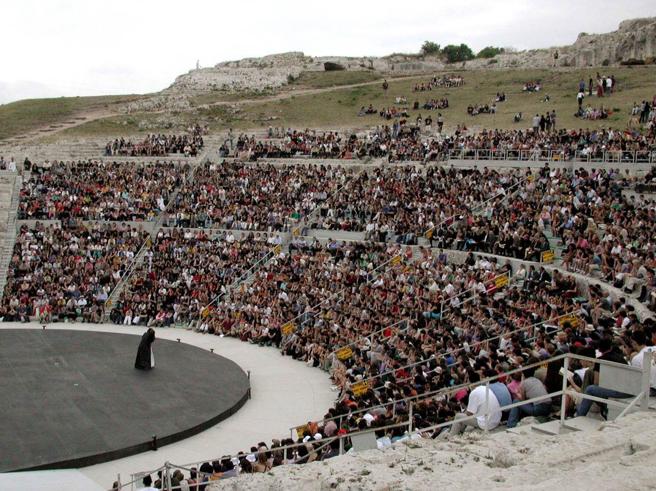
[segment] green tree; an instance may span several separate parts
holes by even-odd
[[[478,58],[492,58],[499,54],[504,53],[504,48],[489,46],[488,46],[480,50],[476,56]]]
[[[458,45],[449,45],[445,46],[442,50],[443,55],[447,58],[447,62],[452,63],[470,60],[474,58],[474,54],[470,47],[465,44]]]
[[[440,45],[436,43],[429,41],[425,41],[422,46],[421,49],[421,54],[426,55],[438,55],[440,52]]]

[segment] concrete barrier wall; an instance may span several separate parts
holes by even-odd
[[[450,166],[461,168],[481,168],[486,167],[492,169],[533,169],[538,170],[548,164],[550,168],[571,170],[580,168],[587,169],[618,170],[624,175],[642,176],[648,173],[653,165],[651,164],[627,163],[582,162],[574,161],[529,161],[507,160],[479,160],[453,159],[446,162]]]
[[[270,163],[274,165],[326,165],[359,168],[382,166],[413,166],[417,167],[436,166],[463,168],[476,168],[481,169],[485,167],[496,170],[531,169],[536,171],[547,165],[551,168],[558,169],[572,170],[581,168],[586,169],[619,170],[621,174],[641,177],[648,173],[654,164],[636,163],[621,163],[565,161],[533,160],[498,160],[476,159],[452,159],[444,161],[434,161],[426,163],[415,161],[408,161],[392,163],[388,163],[386,159],[321,159],[299,158],[288,158],[286,159],[262,159],[256,162],[250,162],[253,166],[262,163]],[[239,159],[229,158],[223,158],[227,161],[240,161]]]

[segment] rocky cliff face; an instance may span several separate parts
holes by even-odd
[[[656,18],[645,18],[622,21],[618,30],[609,33],[599,34],[591,34],[581,33],[573,45],[547,49],[533,50],[498,55],[492,61],[488,59],[478,59],[467,62],[464,68],[546,68],[555,66],[564,67],[584,67],[608,65],[616,65],[629,60],[642,60],[646,63],[653,63],[656,56]],[[553,58],[557,51],[558,59]]]
[[[635,59],[649,61],[656,56],[656,18],[648,18],[628,20],[621,22],[618,30],[610,33],[595,35],[580,34],[576,42],[565,51],[572,66],[599,66],[607,60],[609,64],[616,64],[631,59]]]
[[[178,77],[172,85],[150,101],[141,101],[129,110],[156,110],[168,107],[178,110],[183,110],[189,107],[187,96],[212,91],[239,91],[250,90],[259,91],[278,88],[284,85],[304,71],[323,71],[325,62],[339,63],[345,70],[373,70],[386,74],[409,74],[429,72],[454,68],[475,69],[539,68],[560,67],[582,67],[608,65],[615,65],[631,59],[643,60],[647,63],[653,63],[656,56],[656,17],[622,21],[617,31],[601,34],[580,34],[574,44],[567,46],[502,54],[492,59],[476,59],[460,64],[445,64],[440,58],[409,55],[393,55],[385,57],[309,57],[300,52],[292,52],[219,63],[213,67],[194,70]],[[553,57],[557,51],[558,59]]]

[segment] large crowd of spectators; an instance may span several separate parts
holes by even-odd
[[[146,253],[143,262],[134,272],[116,304],[111,307],[110,320],[115,323],[127,325],[144,325],[150,327],[166,327],[188,323],[198,318],[202,310],[216,298],[227,293],[231,284],[243,276],[254,266],[269,255],[276,242],[276,237],[258,233],[237,237],[230,232],[210,236],[203,231],[176,229],[162,229]]]
[[[509,285],[498,287],[495,279],[507,271],[493,260],[469,255],[463,264],[451,264],[442,251],[371,243],[318,242],[296,239],[287,253],[282,253],[259,272],[252,283],[215,307],[208,318],[199,320],[194,326],[198,331],[238,337],[249,342],[280,347],[283,354],[316,367],[329,369],[340,397],[322,421],[310,422],[297,430],[297,438],[274,440],[271,445],[261,442],[234,457],[229,456],[198,469],[207,481],[232,477],[241,473],[264,472],[275,466],[327,459],[339,454],[339,442],[326,440],[361,429],[382,428],[375,434],[382,445],[405,438],[411,400],[413,427],[423,437],[439,437],[441,430],[422,430],[467,414],[476,414],[481,395],[465,388],[483,379],[542,362],[544,367],[504,378],[494,390],[496,407],[561,389],[560,363],[547,361],[560,353],[573,352],[594,358],[597,349],[606,359],[636,361],[645,343],[645,330],[651,343],[653,325],[643,326],[624,298],[613,302],[603,290],[593,287],[584,294],[571,277],[542,269],[516,269]],[[495,428],[504,418],[513,427],[523,415],[547,416],[560,407],[557,397],[535,406],[529,404],[509,413],[495,412],[491,418],[474,420],[474,426]],[[574,367],[579,390],[598,395],[593,368],[583,363]],[[587,412],[590,405],[567,401],[568,413]],[[558,322],[560,315],[574,311],[577,321]],[[351,347],[348,356],[338,357],[339,347]],[[508,400],[496,399],[497,388]],[[294,329],[283,333],[292,318]],[[454,434],[464,427],[460,424],[451,429]],[[364,391],[353,389],[366,383]],[[278,451],[281,446],[296,446]]]
[[[384,158],[391,162],[406,161],[427,162],[446,158],[449,154],[455,157],[473,155],[477,151],[508,152],[508,158],[519,158],[521,152],[534,158],[544,158],[549,152],[554,159],[569,160],[576,158],[581,160],[609,158],[618,161],[637,158],[647,162],[656,150],[656,125],[652,122],[645,130],[581,129],[557,129],[555,111],[532,117],[530,129],[510,130],[484,130],[473,132],[459,126],[452,135],[442,134],[443,118],[438,114],[438,137],[421,137],[421,126],[424,121],[420,115],[414,125],[393,108],[383,114],[392,124],[379,126],[363,134],[344,135],[333,132],[319,134],[311,130],[299,131],[288,130],[283,139],[259,141],[253,136],[241,135],[238,140],[235,155],[241,159],[254,161],[258,159],[302,157],[343,159]],[[471,114],[493,110],[491,106],[471,107]],[[230,153],[228,145],[224,143],[224,151],[219,154],[227,157]],[[478,158],[486,158],[485,153],[480,153]]]
[[[282,165],[227,162],[221,164],[205,163],[196,171],[194,180],[184,185],[173,204],[170,215],[170,225],[180,227],[192,227],[271,231],[280,231],[309,214],[321,202],[346,182],[352,171],[339,166],[313,164],[307,165]]]
[[[634,130],[592,129],[540,131],[540,115],[533,128],[528,130],[485,130],[475,133],[464,132],[445,138],[441,145],[441,150],[463,155],[473,154],[477,150],[486,150],[492,152],[507,152],[509,158],[518,157],[523,151],[537,159],[548,151],[556,159],[562,160],[581,159],[601,159],[606,154],[615,155],[618,162],[626,157],[633,161],[634,153],[640,158],[647,160],[656,150],[656,126],[645,132]],[[484,154],[479,153],[479,158],[485,158]]]
[[[425,429],[479,411],[480,391],[463,389],[477,381],[541,362],[547,366],[502,379],[494,396],[499,406],[559,389],[562,385],[561,365],[548,359],[569,352],[633,363],[656,334],[651,322],[641,322],[630,304],[591,284],[582,289],[572,275],[535,266],[511,268],[480,252],[538,262],[552,236],[563,243],[563,267],[595,276],[619,288],[631,288],[629,279],[638,280],[641,300],[654,309],[656,302],[654,227],[656,202],[623,194],[631,182],[618,172],[583,167],[576,170],[502,171],[417,165],[351,168],[316,164],[279,165],[232,162],[201,164],[190,182],[184,182],[182,169],[172,164],[136,165],[82,162],[37,164],[22,193],[20,212],[31,218],[60,218],[63,225],[22,225],[16,241],[0,314],[2,320],[101,320],[105,302],[147,238],[143,231],[118,224],[79,225],[72,219],[145,220],[165,207],[174,190],[180,188],[169,208],[169,227],[160,229],[109,315],[116,324],[157,326],[186,325],[199,332],[237,337],[246,342],[279,347],[281,354],[330,371],[339,399],[320,422],[312,422],[297,431],[298,438],[261,443],[238,456],[207,464],[195,474],[223,478],[282,465],[330,458],[338,453],[339,445],[321,441],[360,429],[392,427],[376,433],[381,444],[405,438],[408,417],[422,437],[440,437],[441,430]],[[285,136],[293,146],[320,141],[389,156],[391,160],[427,160],[429,154],[476,149],[576,152],[653,151],[654,132],[578,131],[502,131],[462,132],[428,142],[394,124],[345,141],[336,133],[313,135],[309,131]],[[365,232],[365,242],[325,241],[295,236],[286,251],[276,233],[292,222],[312,228]],[[523,415],[548,416],[558,401],[554,399],[472,422],[475,427],[492,429],[505,418],[513,427]],[[587,393],[607,397],[597,386],[594,366],[576,365],[572,384]],[[591,405],[574,399],[565,401],[569,413],[587,414]],[[456,249],[464,260],[452,261],[446,249]],[[468,424],[463,420],[451,429],[456,434]],[[252,279],[231,289],[249,271]],[[295,443],[295,449],[276,451],[281,446]],[[575,315],[563,323],[558,320],[567,313]],[[245,136],[237,146],[255,142]],[[229,229],[215,234],[203,229]],[[237,236],[230,228],[248,231]]]
[[[203,135],[207,130],[199,125],[193,125],[188,129],[188,133],[183,135],[149,134],[142,140],[134,142],[132,140],[121,137],[107,143],[105,147],[105,156],[165,156],[171,154],[182,154],[188,157],[195,157],[204,146]]]
[[[45,220],[62,219],[137,221],[151,220],[164,209],[173,190],[181,184],[185,167],[171,162],[165,163],[140,164],[87,160],[74,162],[47,162],[33,165],[31,178],[24,183],[20,193],[18,219],[41,219]]]
[[[83,320],[87,322],[101,322],[104,304],[114,287],[120,280],[148,234],[139,229],[117,224],[93,225],[66,224],[62,225],[48,225],[38,222],[32,227],[22,225],[16,239],[8,271],[8,275],[0,310],[0,320],[26,322],[34,318],[41,322]]]
[[[392,239],[405,243],[413,243],[428,230],[440,224],[450,225],[478,204],[494,197],[505,194],[505,190],[516,184],[521,176],[487,171],[451,169],[436,167],[396,166],[392,167],[367,169],[337,193],[321,204],[319,213],[309,226],[316,228],[366,232],[366,238],[383,241]]]

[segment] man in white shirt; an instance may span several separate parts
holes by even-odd
[[[457,414],[449,434],[458,434],[465,430],[465,426],[471,426],[477,428],[490,430],[495,428],[500,424],[502,415],[499,402],[492,390],[488,390],[485,386],[478,386],[470,392],[466,412]],[[473,415],[477,417],[466,421],[458,421]],[[489,415],[486,416],[486,408],[489,408]]]
[[[152,478],[150,475],[146,475],[142,480],[143,486],[142,488],[138,488],[139,491],[158,491],[157,488],[153,487],[152,484]]]
[[[656,353],[654,353],[654,348],[646,345],[647,340],[644,332],[639,330],[634,330],[631,336],[631,343],[636,353],[631,359],[631,366],[641,369],[643,368],[643,358],[646,352],[652,352],[650,382],[652,396],[656,395]]]

